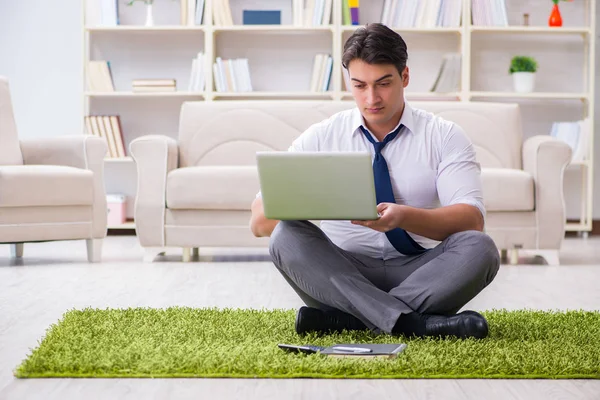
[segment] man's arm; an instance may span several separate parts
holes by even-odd
[[[261,195],[259,194],[253,201],[251,205],[251,213],[250,228],[253,234],[257,237],[261,237],[270,236],[280,220],[267,219],[264,214],[263,204]],[[319,136],[324,132],[322,126],[323,123],[316,123],[307,128],[299,137],[294,140],[288,149],[289,152],[300,151],[319,151]]]
[[[399,226],[403,229],[418,235],[441,241],[455,233],[468,230],[472,230],[483,231],[484,225],[484,219],[479,209],[468,204],[456,204],[448,206],[442,207],[435,209],[423,209],[405,206],[399,206],[403,208],[402,214],[403,220]]]
[[[257,237],[266,237],[270,236],[279,221],[275,220],[267,219],[264,214],[262,198],[259,196],[252,202],[251,209],[252,213],[250,223],[250,228],[253,234]]]
[[[442,241],[452,234],[463,231],[470,230],[483,231],[484,219],[478,208],[467,204],[456,204],[435,209],[424,209],[389,203],[380,203],[377,208],[381,216],[379,219],[370,221],[352,221],[353,224],[362,225],[381,232],[385,232],[398,227],[410,232],[435,240]]]
[[[483,200],[480,176],[480,168],[473,145],[462,129],[454,124],[451,129],[445,137],[441,149],[442,159],[438,167],[438,174],[436,180],[436,187],[442,207],[434,209],[424,209],[390,203],[383,203],[378,205],[378,211],[381,217],[376,221],[352,222],[383,232],[399,227],[409,232],[435,240],[442,241],[452,234],[463,231],[472,230],[483,231],[485,211]]]

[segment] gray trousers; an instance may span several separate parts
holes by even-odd
[[[425,314],[453,315],[488,285],[494,278],[499,268],[499,252],[491,238],[487,235],[478,231],[466,231],[451,235],[434,248],[420,255],[403,257],[389,260],[382,260],[346,251],[333,244],[319,227],[308,221],[280,221],[271,235],[269,250],[275,265],[299,296],[308,306],[327,310],[333,308],[354,315],[373,331],[390,333],[400,315],[414,311]]]

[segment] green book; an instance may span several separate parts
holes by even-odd
[[[349,4],[349,0],[340,0],[342,1],[343,9],[343,25],[351,25],[351,16]]]

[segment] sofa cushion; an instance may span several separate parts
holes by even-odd
[[[534,197],[534,178],[528,173],[521,170],[501,168],[482,168],[482,180],[484,203],[487,211],[533,211],[535,206]]]
[[[0,166],[0,207],[58,206],[81,205],[92,205],[94,192],[92,171],[64,166],[38,165],[21,165],[17,166]]]
[[[224,210],[249,210],[251,204],[260,188],[257,170],[255,166],[202,166],[181,168],[169,172],[167,179],[166,200],[168,209],[201,209]]]

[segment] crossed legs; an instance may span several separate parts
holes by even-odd
[[[498,250],[489,236],[477,231],[460,232],[450,236],[436,247],[421,255],[404,257],[384,261],[348,252],[334,245],[316,225],[307,221],[280,221],[271,236],[270,251],[274,263],[283,276],[308,306],[325,310],[336,309],[352,315],[360,320],[371,330],[390,333],[401,315],[410,313],[450,315],[455,313],[489,284],[496,275],[499,265]]]

